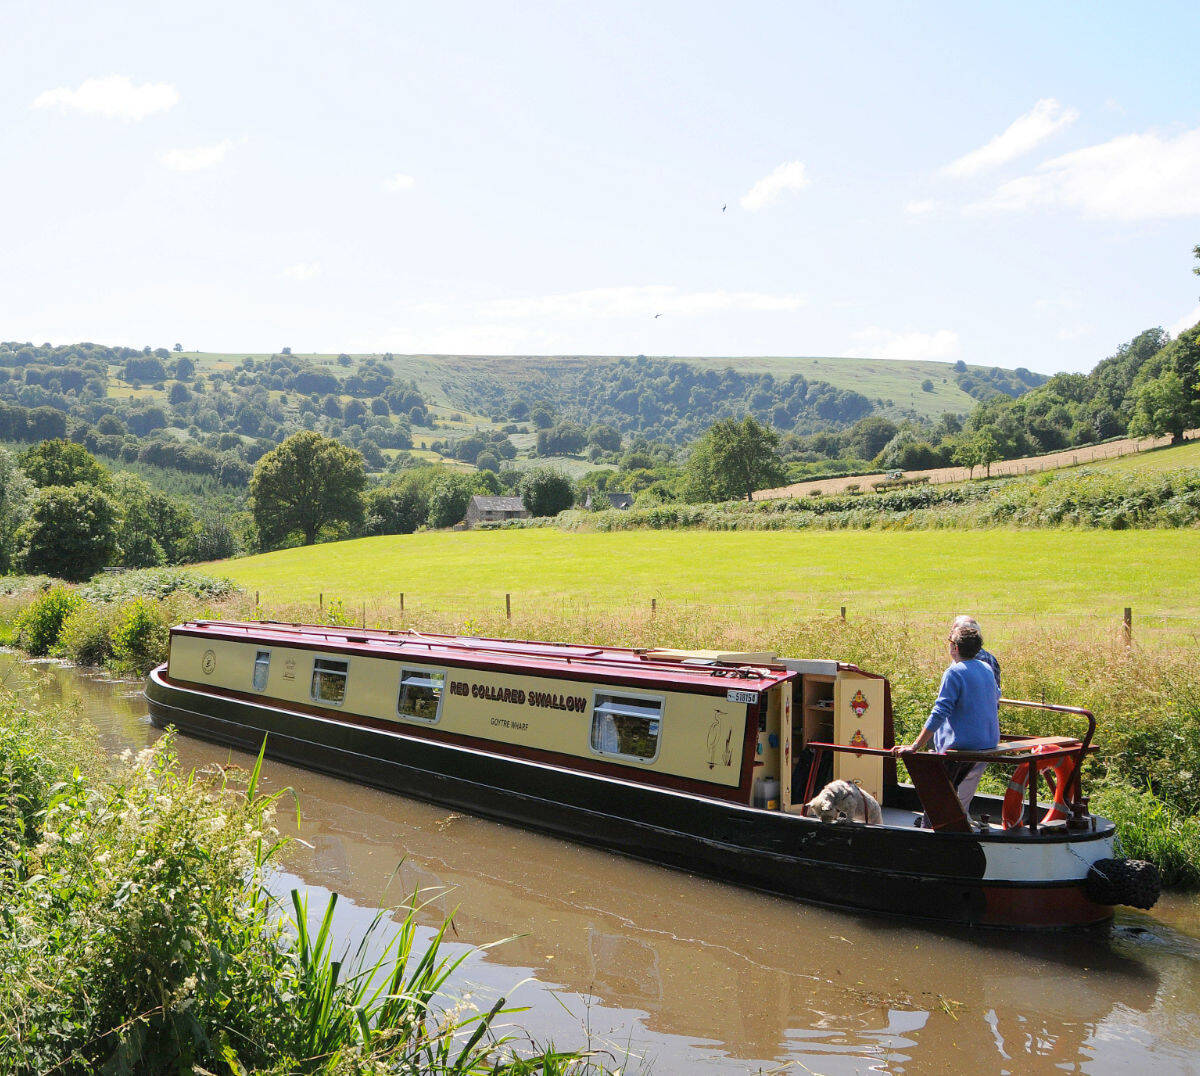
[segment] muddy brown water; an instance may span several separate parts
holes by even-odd
[[[629,1072],[681,1073],[1028,1072],[1200,1072],[1200,903],[1170,895],[1151,913],[1122,912],[1111,929],[1081,937],[995,934],[933,928],[804,905],[723,885],[269,761],[263,778],[267,788],[294,788],[301,807],[300,839],[286,850],[272,885],[285,895],[293,886],[309,891],[310,915],[322,911],[331,891],[340,895],[336,925],[342,939],[358,939],[381,908],[394,908],[420,887],[430,902],[420,914],[425,939],[453,911],[450,953],[511,940],[470,954],[454,980],[455,991],[483,1009],[501,995],[529,1009],[511,1018],[541,1042],[606,1051]],[[53,664],[31,667],[0,654],[0,677],[9,689],[45,677],[45,693],[76,705],[113,752],[145,746],[157,739],[137,683],[111,681]],[[177,751],[184,767],[254,762],[249,756],[180,736]],[[283,808],[279,819],[290,827],[295,813]]]

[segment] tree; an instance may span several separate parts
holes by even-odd
[[[362,520],[363,506],[361,494],[365,484],[365,467],[362,455],[312,431],[302,431],[292,435],[259,460],[250,482],[253,515],[263,548],[275,548],[284,542],[289,534],[299,532],[306,546],[314,543],[322,527],[340,522],[355,525]]]
[[[173,351],[177,352],[181,352],[183,349],[181,343],[175,343],[173,347]]]
[[[425,524],[429,516],[430,502],[429,484],[426,472],[411,472],[400,477],[390,484],[370,490],[365,497],[366,519],[365,531],[369,534],[409,534]]]
[[[193,514],[185,505],[151,488],[140,477],[128,472],[119,472],[113,479],[111,494],[118,511],[116,535],[118,549],[117,562],[125,567],[138,568],[185,562],[193,552],[198,528]]]
[[[524,507],[535,517],[553,516],[571,507],[574,502],[574,490],[570,478],[559,470],[549,467],[538,467],[525,472],[520,479],[519,490]]]
[[[972,439],[976,463],[985,467],[985,477],[990,477],[990,465],[1001,457],[1002,443],[994,427],[984,426],[975,432]]]
[[[882,416],[872,415],[859,420],[847,433],[844,449],[850,457],[866,460],[873,460],[897,434],[899,426]]]
[[[33,500],[28,519],[17,531],[18,560],[22,569],[31,574],[42,573],[75,582],[87,580],[112,561],[117,551],[116,538],[117,510],[109,497],[94,486],[78,485],[70,487],[52,486],[40,490]]]
[[[21,466],[34,484],[39,487],[85,485],[106,486],[110,479],[109,473],[83,446],[59,439],[43,442],[29,449],[20,458]]]
[[[744,497],[750,501],[753,491],[781,483],[785,477],[784,469],[775,451],[779,443],[779,434],[769,427],[761,425],[751,416],[747,416],[740,422],[731,418],[718,421],[709,428],[694,449],[686,467],[688,495],[695,500],[726,500]]]
[[[6,450],[0,448],[0,572],[6,573],[11,570],[15,543],[14,534],[27,517],[34,492],[34,487],[14,456]]]
[[[433,528],[444,528],[454,526],[464,519],[471,498],[477,491],[472,477],[460,474],[447,473],[436,479],[430,488],[428,518],[429,526]]]
[[[1163,370],[1157,377],[1143,381],[1135,390],[1133,411],[1128,430],[1133,437],[1171,435],[1173,445],[1182,442],[1184,431],[1200,422],[1200,408],[1197,404],[1196,394],[1175,370],[1169,368]]]

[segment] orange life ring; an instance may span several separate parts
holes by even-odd
[[[1036,764],[1038,772],[1052,770],[1054,775],[1052,780],[1048,773],[1047,778],[1053,793],[1053,804],[1042,819],[1042,824],[1069,818],[1072,813],[1066,799],[1066,792],[1075,767],[1075,756],[1062,756],[1054,759],[1044,760],[1032,760],[1019,766],[1010,779],[1003,803],[1002,819],[1005,830],[1024,826],[1023,815],[1023,804],[1031,773],[1031,765]],[[1032,748],[1032,755],[1062,749],[1051,745],[1040,745]]]

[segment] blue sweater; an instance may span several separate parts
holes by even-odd
[[[981,750],[995,748],[999,741],[998,702],[1000,695],[997,679],[990,666],[977,659],[950,664],[943,675],[938,695],[924,728],[934,732],[933,749],[940,752],[948,749]]]

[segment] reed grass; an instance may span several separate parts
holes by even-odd
[[[262,755],[244,787],[233,787],[224,771],[202,774],[180,772],[169,733],[153,748],[127,760],[118,778],[106,778],[72,764],[83,755],[99,764],[100,750],[77,738],[73,723],[60,711],[0,696],[0,968],[0,1074],[175,1073],[344,1073],[547,1074],[603,1071],[595,1058],[542,1047],[500,1027],[503,1001],[483,1014],[466,1011],[449,992],[450,980],[462,959],[441,956],[442,929],[424,950],[416,946],[416,898],[378,956],[367,960],[365,938],[352,965],[336,948],[330,928],[337,897],[332,897],[313,934],[304,897],[292,893],[293,917],[283,913],[264,881],[273,854],[283,844],[271,821],[277,798],[257,789]],[[380,912],[374,930],[393,930],[388,915]]]

